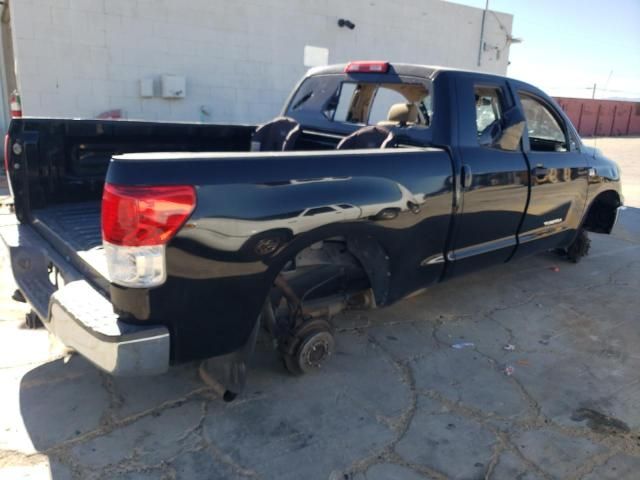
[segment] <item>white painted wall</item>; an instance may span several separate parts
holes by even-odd
[[[306,69],[303,65],[304,45],[328,47],[330,64],[355,59],[380,59],[476,69],[482,10],[436,0],[28,0],[10,0],[17,81],[22,97],[24,116],[94,117],[105,110],[122,108],[131,119],[224,122],[261,122],[278,114],[287,95]],[[164,73],[184,75],[187,79],[187,94],[185,99],[140,98],[139,79]],[[506,46],[506,33],[511,33],[512,15],[490,14],[486,16],[485,39],[491,45]],[[509,51],[507,46],[496,60],[495,51],[484,52],[480,69],[501,74],[506,72]],[[337,27],[338,18],[347,18],[357,25],[354,30]],[[202,115],[201,108],[206,109],[210,115]]]

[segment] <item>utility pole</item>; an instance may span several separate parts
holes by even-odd
[[[592,93],[592,99],[595,99],[595,96],[597,84],[595,83],[594,82]]]
[[[486,17],[489,5],[489,0],[486,0],[485,8],[483,12],[482,18],[480,38],[480,42],[479,46],[478,55],[477,65],[480,66],[481,64],[481,58],[483,49],[484,37],[484,33]]]

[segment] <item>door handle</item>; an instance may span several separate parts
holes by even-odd
[[[534,167],[533,172],[534,176],[538,177],[542,177],[546,176],[549,172],[547,168],[542,165],[536,165],[538,166]]]
[[[461,185],[463,188],[467,188],[471,187],[472,181],[472,172],[470,166],[467,164],[463,164],[461,167]]]

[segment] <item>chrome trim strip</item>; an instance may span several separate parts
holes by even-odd
[[[495,240],[458,249],[448,252],[447,257],[450,261],[456,261],[502,249],[515,246],[516,244],[516,237],[514,234],[513,236],[505,237]]]
[[[429,257],[428,257],[421,261],[420,266],[425,266],[437,264],[444,263],[445,259],[444,255],[440,254]]]
[[[561,218],[557,218],[543,222],[545,226],[549,226],[561,223],[563,222],[563,219]]]
[[[561,233],[569,229],[565,226],[560,225],[562,224],[556,224],[554,225],[541,227],[521,233],[518,237],[519,244],[529,243],[529,242],[538,240],[547,237]]]

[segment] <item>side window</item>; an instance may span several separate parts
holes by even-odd
[[[567,143],[564,131],[555,115],[550,111],[548,107],[538,100],[525,94],[520,93],[519,95],[526,119],[528,134],[530,142],[530,147],[532,151],[567,151]]]
[[[482,137],[486,130],[501,119],[501,106],[499,90],[496,88],[476,87],[474,93],[475,93],[476,111],[476,124],[478,137]]]
[[[506,127],[503,120],[504,112],[504,104],[501,89],[497,87],[476,86],[474,89],[476,118],[476,131],[478,143],[483,146],[503,150],[514,151],[519,150],[523,127],[523,122],[518,129],[513,126]]]

